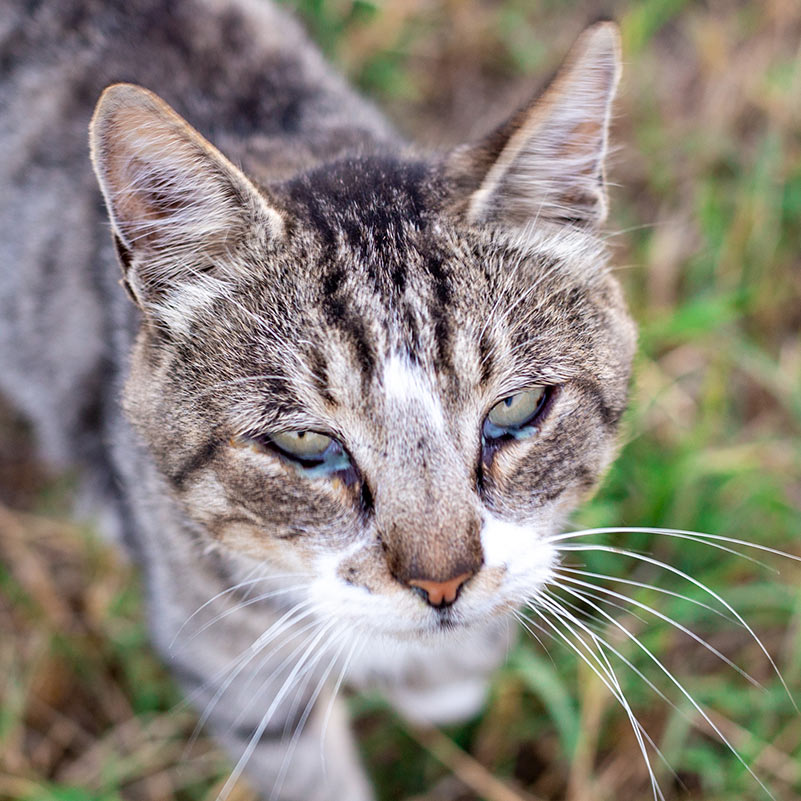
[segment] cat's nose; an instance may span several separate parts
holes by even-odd
[[[469,573],[464,573],[454,578],[444,582],[415,579],[408,582],[411,587],[420,592],[428,604],[436,608],[444,608],[454,603],[458,596],[460,589],[473,574]]]

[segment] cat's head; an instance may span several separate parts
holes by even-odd
[[[167,489],[211,539],[283,572],[303,574],[309,598],[353,625],[402,637],[478,623],[534,597],[548,579],[556,554],[548,539],[596,484],[615,454],[618,423],[624,410],[635,335],[598,230],[606,212],[604,165],[610,109],[620,70],[617,31],[606,22],[587,30],[546,92],[486,139],[433,161],[375,155],[339,160],[275,185],[257,186],[153,94],[128,84],[109,87],[98,105],[91,131],[93,162],[109,209],[127,288],[143,315],[124,400],[128,415],[150,450]]]

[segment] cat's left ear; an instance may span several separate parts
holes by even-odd
[[[587,29],[574,46],[565,63],[542,95],[481,142],[454,150],[446,164],[446,173],[452,184],[455,210],[470,223],[490,223],[509,228],[520,228],[539,220],[590,227],[599,225],[606,217],[607,208],[604,165],[612,103],[621,72],[620,39],[617,25],[604,21]]]

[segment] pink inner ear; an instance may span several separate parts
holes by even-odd
[[[153,236],[158,236],[161,226],[154,228],[153,222],[173,220],[176,225],[187,222],[193,205],[208,206],[215,193],[214,174],[201,149],[171,120],[167,120],[149,109],[122,107],[114,110],[105,126],[102,165],[114,218],[126,238],[143,246]]]
[[[201,256],[205,252],[219,252],[258,220],[263,232],[278,236],[283,229],[282,219],[241,172],[165,103],[147,90],[131,85],[119,84],[108,88],[100,99],[90,130],[93,161],[113,222],[126,247],[143,249],[167,260],[175,250],[185,253],[188,247]]]

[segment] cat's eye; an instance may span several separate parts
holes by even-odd
[[[315,475],[326,475],[349,469],[351,465],[350,458],[342,445],[334,438],[325,434],[308,430],[292,430],[247,437],[246,440],[263,448],[277,453],[306,472]]]
[[[549,387],[538,386],[509,396],[496,403],[490,410],[484,423],[483,432],[486,439],[495,439],[510,435],[516,437],[527,436],[532,433],[535,422],[544,408],[549,394]]]
[[[319,460],[323,457],[334,441],[331,437],[312,431],[290,431],[288,432],[281,432],[269,435],[269,439],[284,453],[305,460]]]

